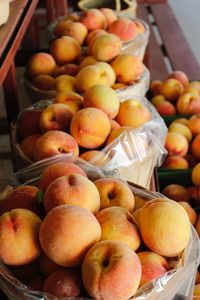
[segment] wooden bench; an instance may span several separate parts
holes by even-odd
[[[150,71],[151,79],[164,79],[168,73],[174,70],[181,70],[185,72],[188,76],[190,80],[200,80],[200,67],[174,15],[169,4],[167,2],[162,4],[155,4],[147,3],[149,4],[138,3],[138,17],[143,19],[149,24],[150,28],[150,40],[146,55],[145,61]]]

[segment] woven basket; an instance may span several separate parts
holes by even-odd
[[[136,17],[137,1],[135,0],[81,0],[78,2],[78,6],[80,10],[86,11],[89,9],[94,8],[98,8],[107,7],[112,9],[119,13],[129,13],[133,16],[135,15]]]

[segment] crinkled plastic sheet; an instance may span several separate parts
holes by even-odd
[[[131,299],[134,300],[187,300],[192,299],[192,298],[197,266],[199,265],[200,256],[200,245],[199,238],[193,226],[191,224],[191,232],[190,241],[180,257],[181,258],[176,258],[170,263],[177,267],[172,270],[168,271],[165,275],[155,280],[153,280],[143,285]],[[60,156],[51,158],[35,164],[24,169],[16,173],[10,178],[7,181],[9,185],[13,182],[15,187],[21,183],[37,183],[42,172],[49,164],[60,161],[67,161],[76,163],[83,168],[86,173],[89,172],[88,174],[89,178],[97,178],[105,176],[98,169],[78,158],[78,159],[69,154],[65,156],[61,155]],[[5,265],[0,264],[0,287],[6,294],[10,300],[57,300],[58,298],[42,292],[40,291],[34,291],[13,277],[11,273],[7,269]],[[130,187],[134,195],[141,197],[146,201],[157,198],[164,198],[163,194],[149,191],[134,184],[129,184]],[[82,298],[66,297],[61,300],[88,300],[88,298]],[[3,185],[1,182],[0,191],[4,190],[6,186],[6,180]]]

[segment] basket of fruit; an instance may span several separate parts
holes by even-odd
[[[0,205],[0,286],[10,300],[47,299],[103,299],[168,300],[182,297],[192,299],[195,275],[199,259],[200,246],[197,234],[190,222],[186,210],[176,202],[158,193],[152,192],[133,184],[128,184],[120,178],[106,177],[91,165],[71,156],[60,156],[35,164],[13,175],[11,179],[15,181],[15,186],[0,185],[3,194]]]

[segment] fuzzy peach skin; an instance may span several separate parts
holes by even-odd
[[[108,32],[116,35],[123,41],[127,42],[128,41],[135,39],[138,34],[138,30],[136,24],[131,20],[127,18],[121,18],[117,20],[113,22],[112,22],[108,28]]]
[[[89,210],[94,213],[98,213],[100,206],[100,198],[98,190],[93,182],[86,177],[76,173],[72,173],[72,174],[60,177],[53,181],[47,188],[44,197],[44,207],[46,214],[55,207],[63,204],[79,206]]]
[[[102,111],[96,108],[88,107],[90,108],[85,108],[81,110],[74,114],[74,115],[71,122],[70,129],[71,134],[76,140],[79,146],[81,146],[88,149],[95,149],[102,145],[105,141],[110,132],[111,128],[110,122],[108,116]]]
[[[181,82],[184,88],[186,88],[188,86],[189,82],[188,76],[184,72],[179,70],[176,70],[174,71],[167,76],[167,79],[172,78],[177,80]]]
[[[111,66],[112,66],[115,72],[117,77],[117,81],[121,83],[130,84],[139,80],[144,71],[144,66],[141,60],[137,57],[133,55],[129,54],[120,54],[111,62]]]
[[[48,166],[43,172],[40,179],[39,187],[44,191],[46,190],[50,183],[51,183],[58,178],[64,176],[69,175],[75,173],[79,174],[83,176],[87,177],[86,173],[77,165],[73,163],[69,162],[58,162]]]
[[[31,84],[35,87],[39,89],[46,90],[53,90],[54,82],[54,78],[50,75],[45,74],[41,74],[36,76],[31,80]]]
[[[200,162],[197,164],[196,165],[192,170],[192,174],[191,175],[192,181],[194,185],[199,187],[200,185]]]
[[[200,134],[200,115],[195,115],[191,117],[188,122],[188,126],[191,131],[193,136],[195,136],[199,134]]]
[[[57,66],[57,67],[54,73],[54,77],[56,77],[60,75],[65,75],[76,76],[80,69],[80,66],[76,64],[72,63],[68,63],[66,64],[65,64],[61,66]]]
[[[33,149],[36,142],[41,136],[41,134],[33,134],[35,135],[31,135],[22,140],[21,144],[20,142],[20,147],[24,154],[31,160],[33,160]]]
[[[115,118],[119,111],[120,103],[119,99],[116,93],[112,88],[105,85],[95,85],[87,90],[84,95],[83,100],[83,106],[86,107],[93,107],[97,108],[101,110],[111,119]]]
[[[165,142],[165,147],[168,152],[168,155],[178,155],[183,157],[187,154],[189,146],[187,139],[181,134],[177,132],[171,132],[173,131],[169,132],[168,131]]]
[[[105,28],[106,24],[106,19],[104,15],[100,10],[93,8],[91,9],[90,9],[83,14],[80,19],[80,22],[84,24],[89,31],[92,30],[98,29]]]
[[[188,143],[190,143],[192,139],[192,133],[188,126],[185,125],[177,122],[176,123],[170,124],[169,128],[167,129],[170,131],[177,132],[183,135],[187,139]]]
[[[163,116],[172,116],[176,114],[176,109],[175,107],[171,102],[167,101],[162,101],[156,105],[156,108],[160,115]]]
[[[121,126],[121,127],[111,130],[111,131],[106,140],[106,143],[105,144],[107,145],[111,143],[118,137],[127,130],[128,131],[132,130],[132,127],[125,126]]]
[[[176,102],[177,112],[180,114],[199,114],[200,112],[200,99],[199,94],[197,98],[192,95],[193,94],[187,93],[183,93],[178,99],[177,104]]]
[[[56,66],[56,63],[52,55],[47,53],[39,52],[39,53],[32,55],[28,61],[26,70],[27,72],[28,77],[30,77],[32,78],[38,75],[42,74],[46,74],[50,75],[53,73]]]
[[[115,119],[121,126],[129,126],[135,128],[137,128],[141,126],[147,122],[151,119],[151,114],[149,110],[143,104],[138,101],[134,99],[128,99],[120,104],[119,112]]]
[[[197,218],[197,214],[195,210],[193,209],[189,203],[184,201],[180,201],[179,203],[186,211],[188,215],[190,221],[193,226],[196,222]]]
[[[106,240],[112,240],[124,242],[126,244],[133,250],[135,251],[139,248],[140,244],[140,237],[138,229],[131,214],[125,209],[121,207],[117,206],[112,206],[114,207],[109,207],[102,210],[98,213],[97,212],[96,217],[101,227],[101,241]]]
[[[58,65],[63,65],[67,63],[75,61],[79,56],[81,52],[81,48],[79,43],[73,38],[69,36],[63,36],[63,37],[56,39],[51,43],[50,48],[50,52],[53,57]]]
[[[199,149],[200,145],[200,134],[198,134],[193,140],[191,146],[191,151],[194,157],[199,161],[200,161],[200,153]]]
[[[67,131],[69,128],[71,120],[74,114],[65,104],[61,103],[55,103],[48,106],[48,107],[44,109],[40,117],[40,121],[39,122],[41,130],[44,133],[50,130],[56,130]]]
[[[55,28],[56,35],[57,39],[59,37],[65,36],[69,36],[73,38],[81,45],[82,45],[88,33],[88,31],[86,27],[83,23],[79,22],[75,22],[71,21],[67,20],[69,21],[65,21],[65,26],[63,26],[62,30],[60,26],[59,35],[58,33],[58,29]]]
[[[176,79],[172,78],[171,78],[163,81],[162,85],[160,87],[160,93],[164,96],[166,100],[171,101],[173,101],[172,102],[177,100],[179,96],[183,93],[184,89],[184,88],[181,82]]]
[[[160,80],[153,80],[152,82],[151,80],[150,87],[150,91],[153,96],[160,94],[161,94],[160,92],[160,88],[162,84],[162,81]]]
[[[100,84],[106,85],[111,87],[115,82],[116,78],[116,75],[114,70],[111,65],[105,62],[99,62],[85,67],[80,70],[76,77],[76,89],[80,92],[84,92],[91,87],[95,85]]]
[[[139,227],[142,239],[148,248],[152,251],[163,256],[169,257],[173,257],[179,255],[184,249],[187,245],[189,241],[190,235],[190,221],[188,216],[184,208],[176,202],[169,199],[160,198],[148,201],[140,210],[139,217]]]
[[[37,141],[34,147],[33,151],[33,155],[34,161],[38,161],[43,159],[49,157],[60,154],[68,153],[72,153],[78,157],[79,151],[78,145],[75,139],[70,135],[62,131],[54,130],[50,130],[42,135]]]
[[[142,268],[142,275],[140,283],[140,286],[150,281],[158,278],[162,276],[166,273],[169,268],[167,260],[162,256],[156,253],[149,251],[138,252],[137,254],[140,260]]]
[[[57,264],[61,266],[67,267],[71,267],[76,266],[80,264],[84,256],[87,251],[91,246],[99,241],[101,236],[101,228],[97,220],[93,214],[88,210],[81,207],[75,206],[61,205],[54,208],[50,211],[41,224],[39,236],[41,245],[43,250],[48,257]]]
[[[162,194],[163,194],[168,198],[169,198],[178,202],[181,201],[188,202],[189,200],[189,195],[187,190],[184,186],[177,184],[169,184],[162,190]]]
[[[103,7],[105,8],[100,8],[100,11],[104,14],[106,21],[106,25],[108,26],[113,22],[116,20],[117,20],[117,16],[114,10],[113,10],[109,8]]]
[[[134,200],[134,196],[131,190],[128,185],[124,182],[118,179],[105,177],[106,178],[102,178],[95,181],[94,182],[99,192],[100,196],[100,209],[103,209],[112,206],[119,206],[124,208],[131,212],[134,210],[134,206],[135,202]]]
[[[22,111],[20,115],[19,122],[19,126],[18,128],[20,136],[23,138],[27,137],[34,134],[40,134],[41,132],[39,125],[39,120],[43,109],[32,109],[34,110],[30,110]]]
[[[89,52],[93,57],[99,61],[103,61],[107,62],[112,60],[113,59],[118,55],[119,55],[122,47],[122,43],[119,37],[113,34],[105,33],[107,34],[99,34],[97,35],[90,41],[89,46]]]
[[[46,277],[60,268],[60,266],[55,263],[51,260],[50,259],[50,258],[43,253],[43,255],[42,253],[37,261],[37,266],[40,272],[41,273]]]
[[[81,276],[80,271],[77,270],[79,269],[71,268],[62,268],[60,267],[59,269],[49,275],[46,279],[43,285],[43,291],[52,295],[59,298],[68,297],[76,297],[80,295],[82,285],[81,282]]]
[[[30,210],[36,214],[40,214],[40,210],[38,201],[37,200],[37,192],[38,194],[39,190],[37,187],[29,185],[24,185],[26,186],[20,186],[16,188],[11,192],[9,193],[7,197],[0,201],[0,215],[1,215],[6,212],[10,211],[17,208],[22,208]]]
[[[163,168],[174,169],[188,169],[189,167],[188,161],[183,157],[182,157],[179,155],[169,155],[171,156],[167,156],[161,167]]]
[[[96,166],[102,166],[109,162],[110,160],[110,159],[109,155],[108,155],[103,152],[99,150],[90,150],[83,153],[79,156],[80,158],[86,161],[88,161],[92,164]]]
[[[138,257],[134,251],[122,242],[118,241],[112,241],[108,240],[106,241],[102,241],[98,243],[91,247],[84,258],[82,266],[82,278],[84,286],[86,290],[93,299],[100,300],[121,300],[128,299],[134,295],[138,289],[141,277],[141,265]]]
[[[5,213],[0,216],[0,258],[2,262],[8,265],[17,266],[24,265],[30,263],[39,257],[41,250],[38,236],[39,230],[41,224],[41,220],[38,216],[28,209],[18,208]]]
[[[76,81],[75,77],[68,75],[59,75],[54,81],[54,88],[58,93],[65,92],[75,92],[76,90],[75,86],[76,82]]]
[[[56,103],[61,103],[66,105],[68,109],[69,109],[74,113],[81,109],[83,104],[83,97],[77,93],[73,92],[61,92],[55,97],[53,102]]]

